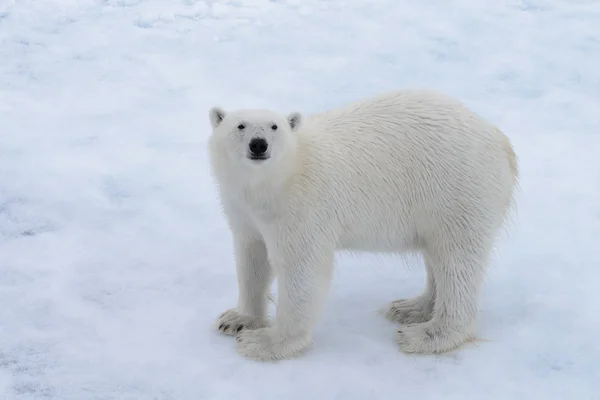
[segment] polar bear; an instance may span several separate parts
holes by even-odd
[[[212,130],[208,147],[210,163],[225,216],[231,230],[237,270],[239,295],[237,306],[219,316],[216,327],[221,333],[236,336],[238,353],[250,359],[273,360],[297,356],[312,345],[312,331],[318,319],[329,288],[336,250],[393,253],[416,252],[422,254],[427,272],[426,289],[418,297],[393,301],[387,307],[387,318],[400,324],[395,336],[400,349],[407,353],[441,353],[457,348],[474,336],[479,292],[493,244],[513,202],[518,173],[516,156],[507,137],[497,128],[448,95],[428,90],[410,89],[384,93],[329,111],[308,116],[295,112],[285,116],[270,110],[240,110],[228,112],[219,107],[210,108],[209,114]],[[278,286],[277,312],[272,324],[267,319],[268,292],[274,277]]]

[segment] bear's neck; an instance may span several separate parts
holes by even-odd
[[[275,210],[278,206],[283,206],[286,200],[289,196],[294,181],[298,176],[297,172],[301,169],[301,163],[297,156],[291,156],[277,161],[277,165],[270,166],[261,171],[251,171],[247,174],[243,173],[236,176],[231,176],[231,182],[236,182],[228,189],[239,193],[230,193],[232,195],[241,197],[246,204],[250,205],[254,208]]]
[[[289,157],[278,161],[277,166],[272,166],[265,175],[254,176],[255,180],[246,185],[245,189],[248,193],[252,193],[260,198],[266,198],[273,197],[280,198],[282,193],[287,191],[293,179],[298,168],[297,158],[293,157]]]

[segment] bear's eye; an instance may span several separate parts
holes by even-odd
[[[239,124],[237,128],[240,130],[244,130],[245,128],[245,124]]]
[[[274,123],[271,127],[271,129],[275,131],[276,130],[278,129],[278,126],[275,124]]]

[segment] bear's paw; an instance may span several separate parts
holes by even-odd
[[[282,337],[274,332],[274,328],[261,328],[254,330],[242,330],[236,337],[238,353],[247,358],[247,359],[263,361],[272,361],[291,358],[299,355],[312,344],[310,335],[300,335],[292,337]]]
[[[225,335],[231,336],[235,335],[243,330],[252,330],[262,328],[268,325],[267,321],[262,320],[256,317],[240,314],[234,309],[230,309],[219,316],[216,323],[216,327],[219,332]]]

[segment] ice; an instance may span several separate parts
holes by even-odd
[[[598,2],[549,0],[480,2],[475,0],[416,2],[402,0],[352,1],[296,0],[227,1],[155,0],[0,0],[0,400],[367,399],[600,399],[600,285],[600,73],[600,6]],[[219,336],[212,327],[217,316],[237,302],[237,286],[229,233],[219,208],[206,157],[209,107],[266,107],[307,113],[341,105],[386,89],[428,86],[456,96],[508,133],[520,158],[521,178],[517,213],[498,245],[482,299],[479,334],[486,340],[450,355],[414,357],[401,353],[394,341],[394,326],[376,312],[390,300],[417,294],[424,288],[424,272],[418,259],[407,263],[387,257],[341,255],[324,318],[315,331],[313,348],[300,358],[276,363],[254,363],[238,356],[231,338]]]

